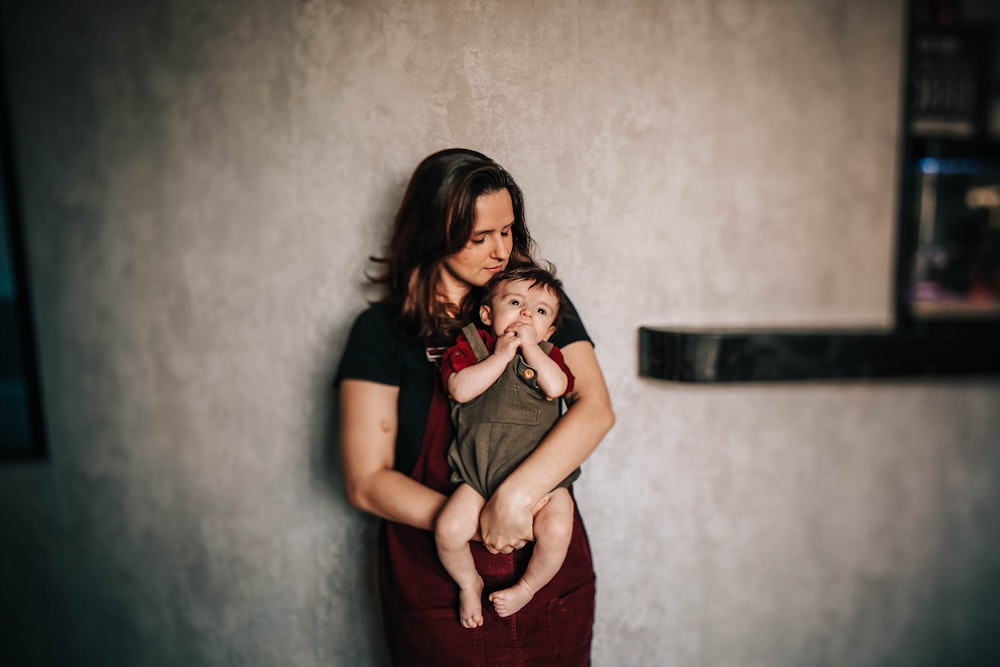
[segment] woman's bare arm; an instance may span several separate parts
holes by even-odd
[[[536,449],[499,487],[482,512],[480,522],[483,543],[493,552],[507,552],[526,539],[532,539],[532,510],[538,502],[588,458],[615,422],[609,394],[592,345],[586,341],[577,341],[561,349],[566,363],[576,378],[574,393],[568,399],[570,407]]]
[[[398,425],[397,405],[398,387],[367,381],[349,379],[342,382],[340,388],[340,434],[342,463],[347,499],[353,506],[380,517],[426,530],[433,529],[434,521],[448,498],[394,469],[395,443]]]

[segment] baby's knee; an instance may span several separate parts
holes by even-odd
[[[474,527],[471,532],[466,523],[460,515],[444,513],[438,519],[435,525],[435,538],[439,546],[446,548],[457,548],[463,545],[469,541],[474,533]]]
[[[567,516],[561,515],[556,517],[551,517],[545,524],[542,531],[539,532],[538,539],[543,539],[555,543],[570,543],[572,536],[573,526],[572,515]]]
[[[570,494],[561,488],[552,494],[550,501],[541,513],[536,517],[535,532],[541,537],[547,536],[551,539],[562,539],[567,541],[571,538],[574,520],[574,503]]]

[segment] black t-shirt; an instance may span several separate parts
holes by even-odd
[[[358,316],[353,325],[336,376],[337,386],[343,379],[360,379],[399,387],[398,409],[399,425],[397,430],[395,469],[408,475],[412,471],[419,456],[435,382],[439,381],[440,376],[437,364],[429,360],[425,346],[405,341],[393,330],[394,308],[391,304],[379,303],[372,305]],[[562,307],[563,319],[550,341],[561,349],[576,341],[591,341],[572,303],[567,301]]]

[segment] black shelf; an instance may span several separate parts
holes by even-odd
[[[1000,375],[1000,327],[993,322],[980,325],[940,326],[901,332],[861,331],[831,331],[699,330],[641,327],[639,331],[639,372],[642,377],[691,383],[777,382],[840,379],[862,379]]]

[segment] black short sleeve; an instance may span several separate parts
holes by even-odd
[[[383,304],[375,304],[360,314],[353,324],[336,376],[337,386],[343,379],[359,379],[397,386],[401,385],[402,353],[400,342],[393,332],[391,308]]]
[[[374,304],[359,315],[351,329],[335,379],[337,386],[345,379],[365,380],[399,387],[398,407],[399,421],[396,440],[395,468],[407,474],[411,473],[419,455],[435,383],[438,379],[437,367],[427,359],[424,347],[404,341],[393,329],[394,311],[389,304]]]
[[[562,349],[573,342],[584,341],[590,342],[593,346],[593,344],[575,307],[571,301],[567,298],[566,302],[561,305],[562,311],[562,321],[557,329],[551,338],[551,342]]]

